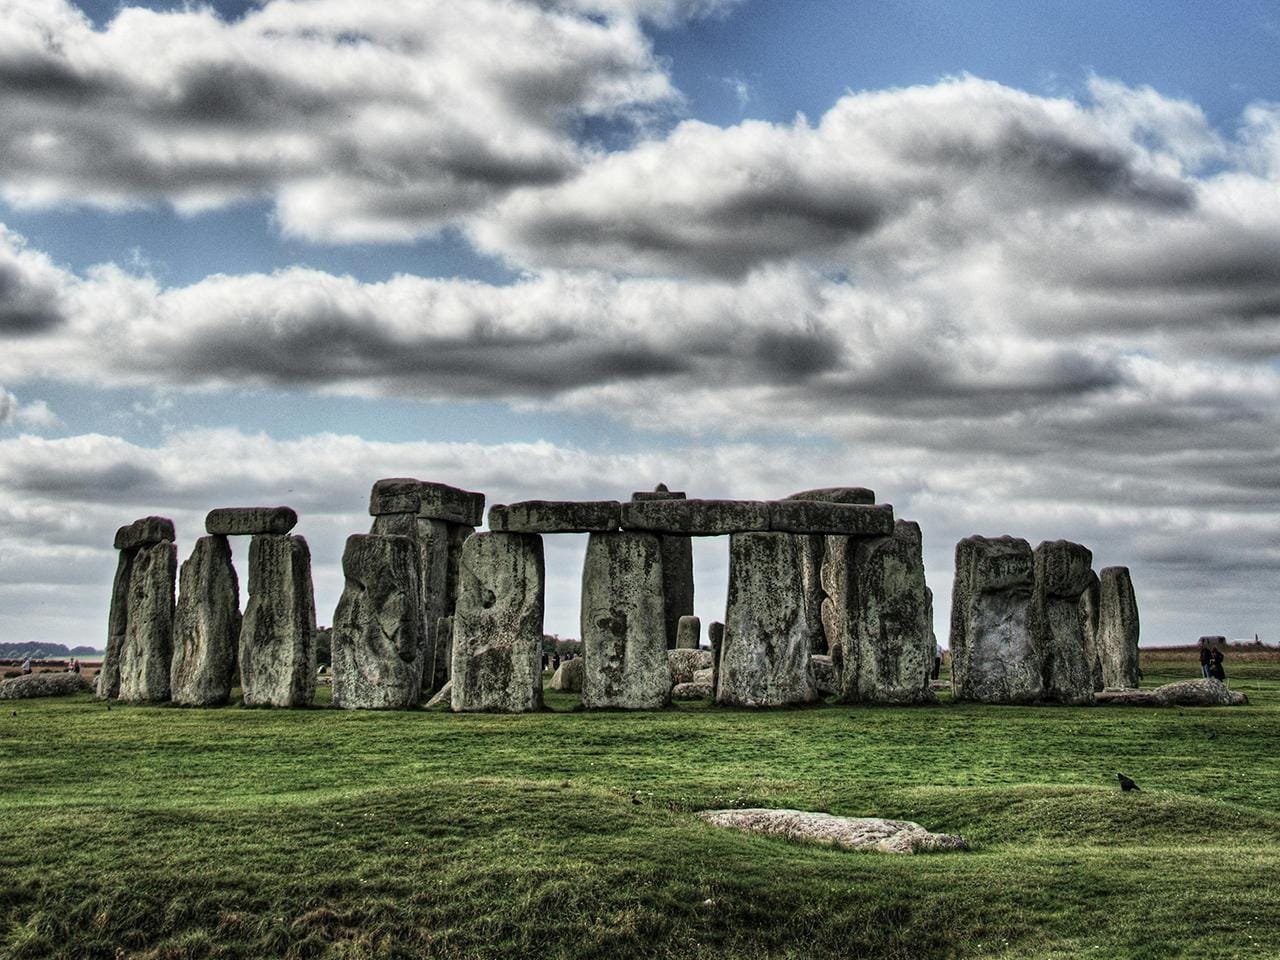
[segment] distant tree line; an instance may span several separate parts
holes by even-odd
[[[0,642],[0,659],[25,658],[29,656],[35,659],[54,659],[72,657],[100,656],[103,651],[89,646],[76,646],[68,648],[65,644],[30,641],[26,642]]]

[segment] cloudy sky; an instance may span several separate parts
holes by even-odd
[[[377,0],[232,0],[210,4],[0,0],[0,639],[101,644],[113,566],[112,531],[141,514],[173,516],[184,558],[212,506],[286,503],[298,509],[316,561],[318,620],[328,624],[341,587],[341,541],[368,526],[367,490],[381,476],[416,476],[485,491],[491,500],[623,497],[662,481],[693,496],[769,498],[820,485],[867,485],[921,526],[943,642],[955,540],[972,533],[1080,540],[1094,550],[1095,566],[1131,566],[1147,644],[1186,642],[1206,632],[1280,640],[1280,2],[973,0]],[[581,537],[549,541],[548,630],[576,637]],[[698,613],[723,618],[726,543],[697,543]]]

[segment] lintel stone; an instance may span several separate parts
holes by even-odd
[[[767,532],[769,528],[769,504],[761,501],[711,500],[690,499],[682,500],[665,499],[638,501],[623,504],[621,508],[621,525],[623,529],[641,530],[669,534],[681,534],[691,536],[718,536],[744,532]]]
[[[828,503],[872,505],[876,503],[875,493],[871,489],[863,487],[829,487],[803,491],[790,495],[784,499],[824,502]]]
[[[534,500],[514,503],[509,505],[499,504],[490,507],[488,515],[489,530],[496,532],[543,533],[578,533],[611,532],[618,530],[621,517],[621,504],[616,501],[552,501]]]
[[[428,482],[410,478],[386,478],[375,482],[371,492],[369,512],[372,516],[401,513],[412,513],[421,517],[478,527],[483,519],[485,497],[483,493],[473,492],[439,483]]]
[[[149,516],[137,520],[118,529],[115,536],[114,547],[118,550],[132,549],[165,541],[176,541],[174,524],[171,519],[157,516]]]
[[[291,508],[284,506],[273,507],[239,507],[217,508],[207,514],[205,523],[207,534],[224,536],[289,533],[298,523],[297,513]]]
[[[865,537],[893,536],[894,516],[892,505],[847,504],[789,499],[769,502],[770,530],[777,532]]]

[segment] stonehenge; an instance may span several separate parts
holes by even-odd
[[[344,709],[410,709],[443,701],[453,712],[528,712],[542,709],[545,588],[544,536],[585,534],[580,614],[582,655],[559,666],[552,688],[579,692],[585,709],[657,710],[678,699],[702,696],[722,706],[764,708],[806,705],[831,696],[844,703],[913,704],[935,702],[933,594],[926,583],[922,531],[863,486],[805,490],[778,500],[691,499],[662,485],[621,500],[530,500],[490,506],[485,522],[485,494],[403,476],[375,481],[369,497],[370,530],[348,536],[342,556],[343,590],[331,623],[332,703]],[[216,507],[178,575],[175,525],[163,517],[144,517],[117,530],[118,566],[111,594],[106,655],[96,691],[101,698],[198,706],[226,705],[238,681],[245,706],[299,707],[312,704],[316,683],[317,634],[310,551],[293,509],[282,507]],[[1109,567],[1095,574],[1091,550],[1070,541],[972,536],[956,544],[950,627],[952,693],[956,699],[998,704],[1092,704],[1100,693],[1137,687],[1138,611],[1127,567]],[[701,619],[693,613],[692,537],[728,537],[728,583],[723,620],[708,625],[709,649],[701,646]],[[248,536],[248,596],[243,615],[229,537]]]

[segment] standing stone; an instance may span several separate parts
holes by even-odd
[[[724,624],[720,622],[712,622],[708,628],[708,635],[712,653],[712,664],[713,672],[712,685],[713,697],[718,687],[724,632]]]
[[[997,703],[1022,703],[1038,701],[1043,691],[1040,657],[1031,633],[1034,586],[1034,556],[1029,544],[1019,537],[988,538],[973,536],[957,543],[951,621],[952,687],[957,699]]]
[[[744,533],[731,535],[727,611],[716,697],[719,704],[757,707],[776,706],[814,702],[817,697],[809,662],[810,642],[803,599],[799,542],[795,536],[783,533]]]
[[[1140,630],[1137,604],[1128,567],[1115,566],[1102,569],[1100,581],[1098,648],[1104,683],[1107,688],[1137,688],[1140,684],[1138,644]]]
[[[1034,575],[1035,579],[1033,631],[1041,662],[1044,699],[1071,704],[1090,703],[1093,698],[1094,664],[1089,661],[1093,650],[1087,610],[1089,589],[1092,577],[1092,554],[1086,547],[1068,540],[1044,541],[1034,551]]]
[[[427,699],[443,685],[447,670],[441,660],[437,627],[439,620],[453,612],[448,594],[450,525],[444,521],[422,518],[414,513],[377,515],[370,530],[374,536],[394,536],[408,538],[415,544],[418,570],[419,625],[416,634],[420,648],[414,660],[414,668],[418,673],[423,699]]]
[[[464,542],[459,564],[458,599],[454,619],[451,704],[454,711],[528,712],[542,708],[541,666],[545,580],[543,546],[540,534],[488,533],[474,534]]]
[[[678,622],[677,639],[676,649],[699,649],[701,644],[701,623],[699,617],[692,615],[681,616]]]
[[[404,536],[350,535],[343,554],[344,589],[334,615],[332,638],[333,678],[333,702],[338,707],[366,709],[407,708],[418,705],[421,697],[421,635],[422,619],[418,583],[418,544]]]
[[[850,646],[842,648],[841,697],[848,702],[897,703],[920,703],[934,700],[929,684],[934,649],[930,618],[930,602],[925,581],[920,527],[914,522],[896,521],[893,537],[853,541],[853,559],[849,575]]]
[[[442,653],[446,672],[445,682],[448,683],[452,675],[453,627],[454,619],[451,615],[439,619],[437,623],[436,634],[438,646],[437,660]]]
[[[692,614],[694,609],[694,580],[691,536],[659,535],[662,553],[664,621],[667,648],[672,649],[677,647],[679,617]],[[685,500],[687,495],[683,492],[670,492],[665,484],[659,483],[654,491],[632,493],[631,502],[643,502],[655,500]]]
[[[1092,677],[1092,689],[1096,693],[1104,689],[1104,678],[1099,645],[1100,583],[1098,575],[1090,569],[1088,586],[1082,596],[1080,614],[1083,621],[1086,641],[1086,660],[1090,664]]]
[[[140,549],[176,540],[173,520],[150,515],[118,528],[114,538],[114,547],[120,552],[113,587],[109,613],[107,642],[103,661],[97,680],[97,696],[102,699],[117,699],[120,695],[122,661],[126,654],[126,646],[131,637],[152,644],[159,638],[148,636],[143,624],[135,624],[132,633],[129,627],[131,612],[141,616],[150,616],[153,605],[146,596],[145,582],[134,583],[135,574],[145,579],[157,573],[150,563],[145,569],[137,568],[135,561]],[[135,665],[143,664],[145,657],[141,652],[133,652],[128,655]],[[159,687],[152,675],[141,682],[144,689]],[[169,583],[170,610],[168,622],[171,629],[173,582]],[[163,619],[163,604],[159,604],[158,611]],[[171,633],[167,642],[172,649]],[[147,668],[153,671],[154,662]],[[157,628],[165,629],[162,622]]]
[[[816,653],[832,653],[832,645],[839,645],[848,640],[848,622],[845,607],[848,591],[848,552],[853,541],[847,535],[808,534],[796,535],[804,541],[802,557],[802,578],[812,651]],[[785,499],[851,505],[875,505],[875,493],[866,487],[833,487],[807,490],[791,495]]]
[[[446,572],[443,601],[440,608],[449,620],[449,634],[441,634],[438,629],[434,638],[435,661],[434,676],[432,686],[438,689],[451,677],[452,665],[452,617],[456,608],[458,589],[458,571],[462,545],[476,530],[473,526],[454,523],[447,523]]]
[[[236,664],[241,621],[238,578],[232,562],[232,552],[226,536],[216,535],[199,538],[189,559],[182,564],[174,633],[174,652],[170,677],[171,698],[174,703],[195,706],[225,705],[230,696]]]
[[[581,632],[585,670],[582,685],[582,703],[587,708],[657,709],[669,703],[670,681],[662,586],[663,582],[662,549],[658,537],[648,533],[591,533],[587,544],[581,595]]]
[[[96,682],[96,697],[106,700],[115,699],[119,696],[120,674],[120,652],[124,642],[128,619],[128,604],[130,577],[135,549],[119,551],[117,571],[114,578],[110,605],[106,646],[102,663]]]
[[[118,699],[129,702],[151,702],[168,700],[170,693],[170,675],[173,650],[173,629],[177,564],[177,547],[170,541],[166,540],[137,548],[131,560],[125,631],[119,650],[119,676]]]
[[[239,643],[239,665],[245,706],[297,707],[310,704],[314,695],[316,666],[316,623],[309,548],[303,536],[264,534],[254,536],[250,542],[248,596]]]

